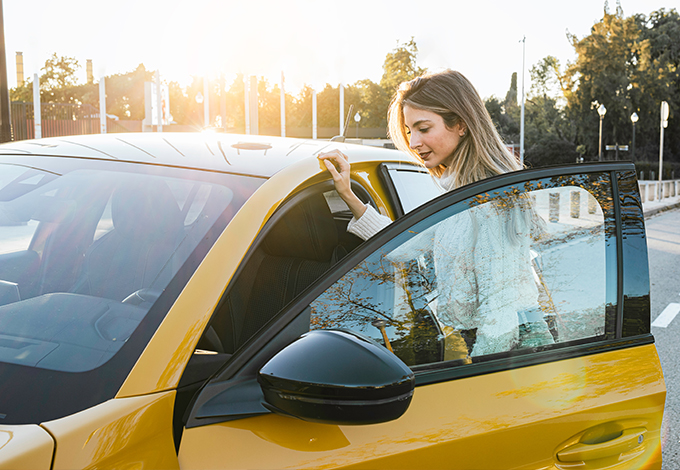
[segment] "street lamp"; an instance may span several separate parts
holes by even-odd
[[[602,148],[602,127],[603,119],[606,113],[606,109],[604,105],[602,103],[597,110],[598,113],[600,117],[599,136],[599,161],[603,161]]]
[[[359,136],[358,129],[359,123],[361,119],[361,115],[357,112],[354,117],[354,119],[356,123],[356,138],[360,137]]]
[[[630,118],[632,122],[633,129],[632,140],[632,158],[634,162],[635,160],[635,146],[636,128],[636,124],[639,119],[639,118],[636,112],[634,112],[630,117]]]
[[[661,116],[660,123],[660,133],[659,168],[658,195],[658,200],[661,200],[663,196],[663,189],[662,185],[663,181],[663,174],[662,176],[663,168],[663,155],[664,133],[664,129],[668,126],[669,111],[669,107],[667,101],[662,101],[660,111]]]

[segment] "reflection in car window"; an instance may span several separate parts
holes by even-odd
[[[393,351],[410,366],[458,359],[463,363],[476,362],[517,350],[550,349],[578,340],[603,338],[607,333],[607,313],[616,302],[612,295],[611,256],[607,257],[613,231],[611,199],[607,177],[585,175],[578,177],[549,179],[504,188],[474,197],[445,209],[405,231],[348,273],[311,304],[311,329],[349,328],[369,336]]]
[[[23,220],[11,211],[8,205],[1,203],[40,186],[54,177],[48,173],[41,173],[36,170],[18,166],[3,166],[0,172],[0,225],[3,229],[2,243],[0,245],[0,254],[16,252],[28,249],[30,243],[39,223],[35,220]]]
[[[0,198],[0,362],[68,372],[79,372],[94,369],[109,361],[128,340],[158,297],[215,223],[229,209],[233,215],[244,200],[241,188],[227,186],[211,175],[212,181],[202,181],[189,171],[160,170],[154,175],[104,169],[75,169],[62,175],[14,165],[2,165]]]

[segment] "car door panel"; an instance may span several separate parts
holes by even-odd
[[[557,276],[540,273],[535,276],[551,290],[556,285],[567,286],[550,301],[568,313],[583,310],[578,291],[595,282],[598,326],[586,325],[587,335],[579,327],[580,317],[569,318],[572,332],[564,328],[563,345],[533,347],[519,352],[430,364],[413,363],[417,384],[411,405],[402,417],[387,423],[354,426],[311,423],[295,418],[269,414],[243,419],[214,416],[203,425],[195,417],[184,430],[179,451],[180,468],[537,468],[661,468],[661,424],[665,395],[662,371],[649,329],[648,309],[644,307],[644,282],[626,284],[626,295],[624,299],[625,259],[636,259],[635,255],[623,248],[623,232],[640,246],[640,233],[623,228],[616,183],[630,168],[620,165],[533,171],[524,179],[522,174],[509,175],[444,196],[406,216],[376,236],[328,275],[327,281],[317,283],[295,300],[279,318],[293,317],[318,297],[327,286],[342,284],[352,266],[360,265],[365,256],[401,232],[418,231],[418,221],[466,198],[486,202],[495,189],[510,184],[541,191],[545,181],[564,189],[562,198],[568,200],[561,217],[574,217],[574,188],[585,183],[602,204],[603,223],[586,225],[576,232],[596,235],[589,243],[600,243],[595,251],[574,248],[574,233],[558,236],[538,259],[545,271],[566,263],[554,252],[567,249],[575,253],[570,262],[587,263],[582,254],[593,259],[600,275],[575,279],[576,273],[568,271]],[[638,320],[624,324],[623,311],[635,309]],[[627,218],[641,211],[638,203],[628,201]],[[603,179],[577,176],[601,171]],[[380,343],[378,329],[370,331]],[[219,389],[219,378],[209,386]],[[343,326],[330,321],[327,326]],[[385,275],[374,282],[385,282]],[[585,208],[586,201],[575,205]]]
[[[651,344],[637,347],[475,377],[417,387],[413,400],[406,414],[396,421],[368,426],[337,426],[307,422],[274,414],[193,428],[185,430],[179,453],[181,468],[446,468],[498,469],[505,468],[567,468],[567,462],[561,463],[554,458],[560,445],[577,435],[598,425],[622,423],[629,428],[645,427],[647,431],[641,453],[619,468],[640,468],[643,463],[660,463],[660,415],[663,409],[665,390],[655,348]],[[219,441],[224,452],[216,452],[214,447]],[[555,390],[561,390],[560,397],[555,397]]]

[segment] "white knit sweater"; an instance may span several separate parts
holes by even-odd
[[[502,210],[492,203],[486,203],[452,216],[420,233],[387,255],[393,261],[404,261],[416,259],[424,253],[433,252],[438,290],[436,314],[442,324],[458,329],[468,329],[477,328],[477,339],[471,355],[481,355],[510,350],[518,339],[518,312],[537,307],[538,290],[534,281],[530,258],[531,229],[528,217],[512,217],[511,211],[521,209]],[[352,221],[347,230],[366,240],[392,222],[389,218],[381,215],[368,205],[367,209],[360,219]],[[509,230],[515,231],[518,236],[510,236]]]

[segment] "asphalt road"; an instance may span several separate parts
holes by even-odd
[[[680,210],[677,209],[654,216],[646,221],[651,283],[651,316],[653,323],[652,331],[655,337],[657,349],[663,366],[667,392],[664,421],[663,470],[677,470],[680,466],[680,340],[680,315],[672,316],[680,310]],[[667,326],[653,326],[666,324],[670,320]]]

